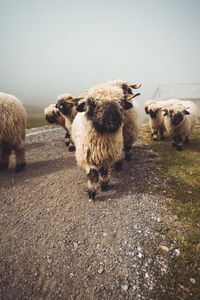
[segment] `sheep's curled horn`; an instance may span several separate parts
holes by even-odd
[[[128,86],[134,89],[137,89],[141,87],[141,84],[131,84]]]
[[[138,94],[125,94],[124,96],[125,100],[131,100],[131,99],[136,97],[140,95],[140,93],[136,93]]]

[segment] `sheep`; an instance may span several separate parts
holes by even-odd
[[[66,129],[65,126],[65,119],[61,113],[59,111],[57,107],[56,109],[56,104],[50,104],[49,106],[44,109],[44,113],[45,119],[46,119],[48,123],[53,124],[57,124],[64,128],[65,129]]]
[[[68,146],[68,150],[71,152],[76,150],[75,149],[74,143],[71,137],[71,129],[72,123],[77,113],[76,107],[77,107],[79,100],[83,98],[87,93],[88,92],[84,92],[80,97],[74,98],[69,94],[62,94],[57,97],[56,106],[56,107],[60,112],[64,118],[65,122],[66,136],[66,145]]]
[[[176,99],[171,99],[167,101],[165,101],[165,105],[163,106],[164,116],[164,124],[168,133],[168,134],[172,136],[174,142],[172,144],[175,148],[176,146],[177,151],[182,151],[183,145],[183,143],[188,144],[189,142],[189,136],[194,128],[195,125],[198,120],[198,107],[191,101],[183,101]]]
[[[99,179],[101,190],[103,191],[108,189],[109,174],[109,168],[117,162],[121,158],[123,147],[123,135],[122,131],[123,127],[124,110],[132,108],[132,104],[127,102],[122,89],[116,86],[102,84],[90,89],[86,97],[78,104],[77,109],[78,112],[72,124],[72,137],[76,147],[76,152],[75,154],[78,165],[86,169],[88,180],[88,193],[89,199],[95,200]]]
[[[69,135],[68,130],[65,126],[65,118],[56,107],[56,104],[50,104],[49,106],[44,109],[44,113],[45,119],[46,119],[48,123],[52,124],[56,124],[64,128],[66,132],[65,137],[65,144],[68,148],[69,144]]]
[[[151,130],[151,135],[153,139],[153,141],[158,141],[158,133],[160,133],[160,137],[162,141],[163,140],[165,139],[164,134],[166,130],[164,124],[164,117],[162,109],[163,101],[155,102],[157,101],[152,100],[148,100],[144,105],[145,112],[150,115],[149,121],[149,125]]]
[[[126,162],[131,160],[132,152],[132,147],[137,138],[142,126],[142,120],[138,105],[137,103],[132,101],[132,99],[141,94],[138,93],[134,95],[132,91],[132,89],[137,89],[142,85],[140,84],[130,84],[121,80],[114,80],[112,81],[108,81],[106,84],[120,87],[123,91],[124,95],[128,101],[133,106],[129,109],[124,111],[123,128],[123,142],[125,154],[125,158]],[[115,164],[115,169],[117,170],[121,170],[122,166],[122,159]]]
[[[0,122],[0,171],[8,170],[9,162],[9,158],[13,149],[15,153],[16,163],[15,171],[19,172],[25,169],[26,164],[25,159],[25,141],[26,119],[26,113],[24,108],[21,102],[15,96],[4,93],[0,93],[0,113],[1,117]]]

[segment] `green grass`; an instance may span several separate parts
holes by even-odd
[[[27,119],[27,123],[26,127],[27,129],[34,128],[42,126],[49,125],[45,119],[42,115],[28,115]]]
[[[140,135],[141,140],[146,142],[153,151],[157,153],[158,158],[155,162],[155,169],[162,181],[167,181],[167,186],[164,193],[162,189],[157,188],[156,193],[163,195],[167,192],[167,197],[169,197],[173,200],[167,204],[167,209],[177,216],[178,220],[184,231],[184,236],[177,235],[173,229],[166,233],[167,238],[172,240],[175,238],[181,251],[181,255],[173,259],[170,272],[162,278],[163,283],[168,292],[176,294],[177,299],[200,299],[200,218],[200,121],[190,137],[190,145],[185,145],[182,152],[176,151],[176,149],[171,146],[172,142],[170,138],[168,138],[164,141],[153,142],[150,135],[150,130],[148,125],[144,127]],[[194,278],[196,282],[194,285],[190,280],[190,278]],[[173,299],[166,296],[166,299]]]

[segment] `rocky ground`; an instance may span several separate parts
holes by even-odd
[[[168,272],[168,263],[173,255],[179,255],[179,251],[175,244],[167,245],[164,237],[158,229],[170,224],[176,224],[173,216],[163,214],[163,198],[154,195],[155,188],[159,185],[165,186],[155,174],[152,167],[152,160],[157,159],[152,151],[138,141],[133,150],[133,160],[129,163],[125,162],[123,169],[119,174],[111,170],[110,190],[106,192],[99,191],[96,202],[89,202],[87,194],[87,178],[84,170],[77,167],[74,154],[67,151],[64,142],[64,132],[61,128],[45,127],[34,130],[28,131],[26,144],[27,152],[27,169],[22,173],[18,174],[14,173],[14,157],[12,157],[10,168],[7,172],[0,174],[1,195],[0,224],[1,228],[0,261],[1,266],[0,289],[0,299],[133,299],[155,299],[157,289],[162,290],[164,300],[165,291],[160,280],[162,274]]]

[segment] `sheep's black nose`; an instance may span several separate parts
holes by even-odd
[[[46,115],[46,119],[48,123],[56,123],[57,121],[57,119],[55,115]]]

